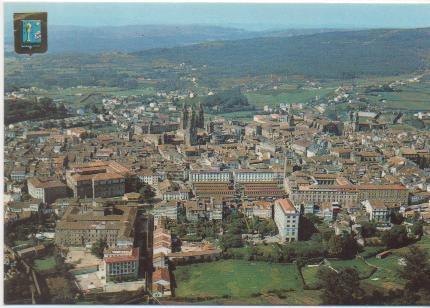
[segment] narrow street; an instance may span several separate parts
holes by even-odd
[[[140,276],[146,278],[146,291],[151,290],[150,286],[152,282],[152,255],[153,235],[153,231],[154,225],[152,216],[140,211],[138,215],[136,223],[135,236],[135,246],[140,248],[140,265],[139,263],[140,271]]]

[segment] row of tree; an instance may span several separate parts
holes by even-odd
[[[38,120],[53,119],[64,118],[68,116],[67,110],[63,104],[56,105],[58,104],[53,103],[52,99],[48,98],[41,98],[37,100],[23,99],[6,99],[5,102],[4,113],[5,111],[5,123],[6,125],[22,121],[31,120]]]

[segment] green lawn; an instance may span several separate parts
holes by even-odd
[[[372,286],[381,287],[385,289],[402,288],[403,282],[400,278],[398,274],[398,269],[400,268],[399,261],[399,256],[394,254],[382,259],[373,258],[366,260],[371,264],[378,267],[378,270],[370,278],[365,280],[365,283]]]
[[[302,273],[302,274],[306,284],[309,286],[313,286],[318,282],[317,273],[320,267],[319,266],[311,267],[305,266],[301,269]]]
[[[41,259],[36,259],[34,260],[35,268],[38,271],[42,271],[49,270],[55,267],[56,261],[55,263],[55,259],[53,256],[49,256]]]
[[[365,277],[371,274],[373,268],[365,263],[363,260],[359,259],[353,259],[351,260],[346,260],[332,261],[330,262],[335,269],[342,269],[347,268],[347,267],[356,269],[359,273],[360,277]]]
[[[332,267],[338,270],[343,269],[348,267],[351,268],[355,268],[359,273],[360,277],[366,277],[372,273],[372,267],[367,265],[365,262],[359,259],[353,259],[351,260],[346,260],[330,261]],[[317,273],[320,267],[318,266],[313,267],[305,266],[301,270],[304,279],[307,285],[313,287],[318,282]]]
[[[182,266],[178,266],[175,272],[175,276],[177,287],[176,292],[176,296],[181,297],[221,297],[225,295],[233,297],[247,297],[257,293],[264,293],[271,290],[292,289],[300,289],[300,284],[297,270],[295,265],[291,264],[274,264],[263,262],[255,262],[240,260],[224,260],[209,263],[205,263]]]
[[[379,269],[370,278],[365,280],[366,283],[372,286],[376,286],[381,287],[388,289],[393,288],[403,288],[403,280],[399,276],[398,270],[403,266],[399,264],[399,260],[404,253],[408,251],[408,247],[404,247],[402,248],[392,250],[392,254],[387,257],[383,259],[378,259],[374,257],[367,259],[369,263],[378,267]],[[427,236],[423,236],[420,241],[414,244],[430,252],[430,238]]]

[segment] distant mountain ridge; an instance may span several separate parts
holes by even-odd
[[[74,52],[89,53],[114,52],[131,52],[155,48],[165,48],[188,45],[210,41],[221,40],[235,40],[268,36],[286,36],[315,33],[327,31],[333,31],[329,29],[298,29],[267,31],[249,31],[238,28],[203,25],[138,25],[107,27],[56,26],[51,24],[48,29],[48,53],[70,53]],[[13,51],[13,31],[10,25],[6,28],[5,35],[5,41],[6,51]]]
[[[393,75],[412,72],[428,68],[430,63],[430,27],[420,29],[384,29],[353,31],[331,32],[285,37],[266,37],[238,40],[223,41],[204,43],[181,47],[148,50],[134,53],[134,55],[141,57],[143,61],[155,61],[162,60],[174,63],[188,63],[197,67],[206,65],[213,77],[231,75],[238,76],[262,74],[294,74],[318,77],[338,78],[347,75]]]
[[[193,77],[197,77],[200,83],[211,88],[217,87],[219,79],[234,77],[263,76],[271,74],[284,75],[299,75],[315,79],[322,78],[345,79],[370,76],[390,76],[416,73],[430,68],[430,27],[421,29],[394,29],[328,32],[315,34],[277,37],[264,37],[236,40],[221,40],[170,48],[158,48],[129,53],[123,52],[81,53],[56,53],[35,55],[30,60],[28,56],[5,52],[5,89],[32,85],[41,87],[52,86],[70,87],[79,85],[133,88],[137,84],[139,76],[161,81],[156,85],[163,90],[187,87],[187,82],[183,77],[186,72],[177,69],[181,63],[186,63],[196,68],[192,73]]]

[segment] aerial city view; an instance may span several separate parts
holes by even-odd
[[[4,87],[3,184],[4,266],[3,291],[5,304],[40,304],[269,305],[430,305],[430,4],[159,3],[8,3],[4,4]]]

